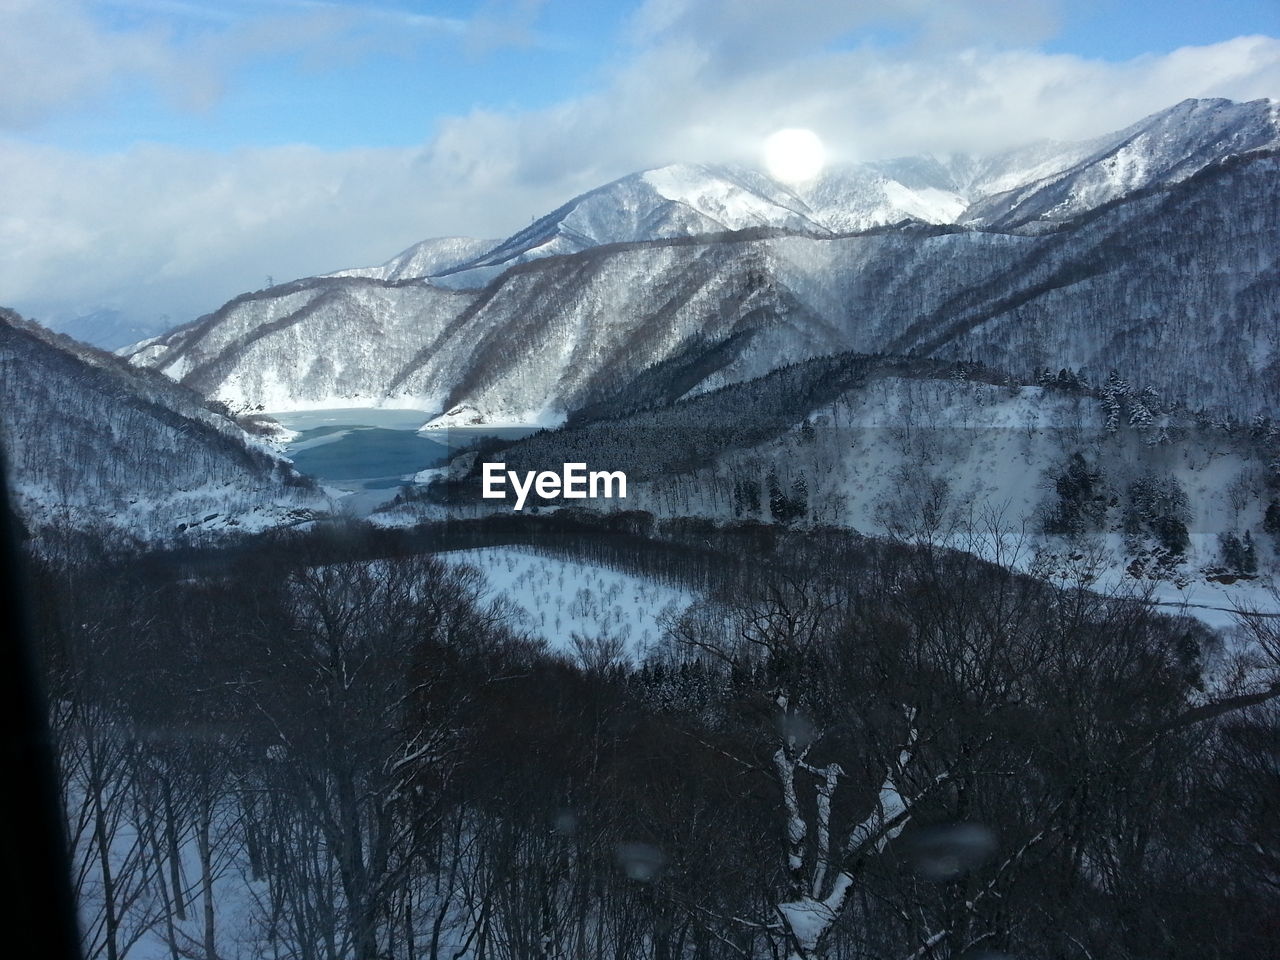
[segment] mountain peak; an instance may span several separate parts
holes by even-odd
[[[1123,129],[1092,140],[1069,143],[1045,141],[989,155],[949,153],[831,166],[806,185],[786,186],[754,168],[727,163],[675,162],[630,173],[579,195],[501,242],[445,238],[418,243],[383,265],[331,274],[389,280],[431,278],[437,285],[461,289],[482,287],[513,265],[548,256],[571,254],[602,245],[708,235],[759,227],[817,236],[854,232],[911,219],[928,223],[1032,230],[1064,220],[1153,183],[1181,181],[1219,158],[1277,145],[1280,140],[1280,113],[1274,100],[1239,102],[1218,98],[1192,98],[1152,114]]]

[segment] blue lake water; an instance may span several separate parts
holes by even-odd
[[[350,490],[390,490],[411,482],[416,472],[444,465],[450,450],[464,446],[483,436],[520,437],[533,431],[533,427],[457,427],[419,434],[419,428],[433,415],[430,411],[357,408],[275,413],[269,415],[299,435],[284,449],[299,470],[328,485]]]

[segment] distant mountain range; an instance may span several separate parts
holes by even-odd
[[[1112,370],[1175,401],[1245,415],[1269,409],[1280,392],[1280,254],[1277,191],[1280,103],[1193,99],[1086,144],[1041,144],[988,157],[929,156],[834,168],[804,187],[787,187],[754,170],[685,163],[637,173],[583,194],[500,243],[452,238],[422,242],[380,267],[353,269],[242,295],[197,321],[122,351],[135,364],[160,370],[210,398],[273,410],[388,404],[429,410],[441,423],[558,422],[660,364],[680,361],[703,372],[689,393],[754,378],[787,363],[848,350],[979,361],[1026,377],[1042,367],[1071,367],[1098,381]]]
[[[89,312],[62,315],[42,316],[41,323],[59,333],[104,349],[117,349],[171,327],[173,322],[166,314],[156,318],[142,318],[114,308],[100,308]]]

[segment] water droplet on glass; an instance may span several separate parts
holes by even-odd
[[[795,713],[782,716],[779,720],[779,729],[783,738],[792,741],[797,749],[802,749],[810,745],[818,735],[814,726],[806,716],[800,713]]]
[[[916,874],[927,881],[944,882],[955,879],[979,867],[989,859],[996,849],[996,835],[984,825],[973,823],[956,823],[927,826],[916,831],[907,846]]]
[[[629,879],[645,882],[651,881],[659,875],[666,862],[666,855],[655,846],[644,843],[618,843],[615,849],[618,861]]]

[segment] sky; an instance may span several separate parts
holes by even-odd
[[[450,234],[501,238],[585,190],[635,170],[674,161],[759,162],[762,143],[778,128],[807,127],[820,134],[833,161],[867,160],[921,152],[992,151],[1042,138],[1079,139],[1115,130],[1187,97],[1280,98],[1280,0],[642,0],[446,0],[0,0],[0,303],[55,325],[99,309],[115,310],[146,324],[187,322],[271,277],[277,281],[384,261],[419,239]]]

